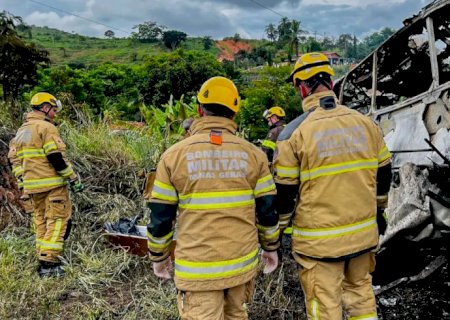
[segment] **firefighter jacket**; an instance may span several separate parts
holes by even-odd
[[[293,251],[314,258],[333,259],[357,254],[376,247],[378,242],[378,236],[376,216],[377,202],[377,172],[379,168],[390,164],[390,154],[384,142],[381,130],[371,119],[353,110],[338,104],[337,98],[332,91],[315,93],[302,101],[305,113],[287,125],[278,140],[274,164],[278,194],[286,194],[290,187],[296,191],[289,199],[299,197],[292,217],[293,229]],[[280,224],[286,224],[291,217],[293,208],[283,207],[285,202],[277,201],[276,209],[280,215]]]
[[[148,229],[149,247],[152,261],[161,261],[169,257],[169,250],[173,236],[173,222],[177,214],[175,262],[175,282],[178,289],[189,291],[219,290],[236,286],[248,282],[255,276],[258,262],[259,242],[263,249],[269,251],[277,250],[279,243],[278,215],[273,209],[273,200],[276,193],[275,185],[264,153],[254,145],[235,135],[237,126],[231,119],[213,116],[205,116],[195,121],[191,128],[192,136],[174,145],[163,154],[158,164],[150,201],[151,219]]]
[[[27,116],[26,122],[20,127],[11,143],[8,156],[13,166],[13,172],[16,177],[23,182],[24,194],[34,194],[48,191],[57,187],[67,184],[67,179],[74,179],[76,176],[69,162],[63,157],[66,147],[59,135],[58,131],[54,125],[45,116],[35,112],[29,112]],[[50,155],[60,153],[62,157],[56,169],[49,159]]]
[[[269,162],[271,163],[273,158],[273,154],[276,148],[276,142],[278,138],[279,135],[282,131],[286,125],[284,121],[282,120],[281,120],[271,126],[266,138],[263,140],[262,144],[262,148],[263,150],[266,154]]]

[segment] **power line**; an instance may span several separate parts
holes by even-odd
[[[282,15],[282,14],[274,10],[273,9],[263,5],[255,0],[248,0],[267,10],[270,11],[275,14],[283,18],[287,17],[286,15]],[[309,29],[304,28],[303,31],[304,31],[308,34],[311,34],[311,31],[307,30]]]
[[[250,1],[265,9],[270,11],[283,18],[287,16],[285,15],[283,15],[272,9],[254,0],[248,0]]]
[[[62,12],[66,14],[71,15],[76,17],[90,22],[93,23],[104,26],[110,29],[114,29],[115,30],[120,31],[127,34],[128,36],[130,33],[130,32],[116,27],[110,26],[98,21],[81,16],[65,10],[46,4],[35,0],[27,0],[29,1],[46,7]]]

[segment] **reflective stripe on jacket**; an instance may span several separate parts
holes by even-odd
[[[276,195],[275,184],[269,171],[267,159],[257,147],[235,135],[236,125],[232,120],[221,117],[206,116],[196,120],[191,127],[191,136],[177,143],[164,153],[158,164],[150,202],[178,206],[177,229],[177,241],[175,255],[175,281],[178,289],[191,291],[218,290],[235,286],[250,281],[255,275],[258,261],[259,241],[263,247],[279,240],[278,217],[273,225],[262,226],[256,221],[255,204],[259,198]],[[153,257],[155,261],[159,261],[166,256],[172,240],[173,230],[166,234],[153,229],[149,236],[149,251],[162,255]],[[210,136],[212,130],[221,137],[222,144],[212,143]]]
[[[284,121],[280,119],[277,123],[270,127],[270,129],[266,137],[262,142],[262,146],[261,144],[263,150],[266,154],[268,158],[269,162],[272,162],[273,155],[276,148],[276,142],[280,133],[281,133],[286,125]]]
[[[299,185],[299,198],[293,218],[293,249],[297,252],[311,257],[324,258],[337,258],[376,246],[378,241],[376,217],[376,177],[378,168],[390,163],[390,154],[384,142],[381,130],[370,118],[337,103],[337,99],[331,90],[312,95],[304,100],[303,107],[308,113],[293,126],[289,124],[277,142],[278,154],[274,161],[276,184]],[[331,99],[331,107],[320,106],[324,101]]]
[[[20,127],[14,139],[14,143],[15,157],[18,161],[13,162],[13,170],[17,173],[22,172],[24,193],[29,194],[44,192],[66,184],[69,177],[75,177],[75,174],[70,163],[66,160],[68,167],[58,173],[48,160],[47,155],[56,152],[60,152],[64,154],[66,147],[64,143],[60,137],[57,129],[51,122],[47,121],[45,116],[35,112],[29,112],[27,116],[26,122]]]

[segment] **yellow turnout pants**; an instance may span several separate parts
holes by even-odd
[[[250,302],[252,298],[255,284],[255,279],[244,284],[224,290],[200,291],[178,291],[177,302],[180,315],[182,320],[241,320],[248,319],[246,304]]]
[[[370,274],[375,269],[375,253],[369,252],[345,261],[328,262],[317,260],[298,254],[294,254],[295,259],[301,266],[299,273],[300,282],[304,293],[308,319],[313,320],[341,320],[343,313],[343,306],[348,314],[348,320],[377,320],[376,303],[374,293],[372,287],[372,278]]]
[[[69,196],[67,186],[61,186],[49,191],[30,195],[34,206],[35,214],[36,249],[39,261],[55,262],[59,262],[58,256],[62,254],[63,250],[64,239],[66,232],[68,222],[72,214],[72,205]]]

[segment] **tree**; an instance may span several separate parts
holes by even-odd
[[[303,44],[303,48],[304,52],[322,51],[323,49],[320,43],[313,37],[308,37]]]
[[[291,27],[291,22],[287,17],[283,17],[280,21],[280,22],[277,28],[278,30],[278,43],[280,47],[281,47],[288,43],[291,37],[292,30]]]
[[[163,37],[162,39],[165,46],[170,49],[173,50],[177,48],[181,42],[185,41],[187,37],[187,34],[183,32],[175,30],[168,30],[170,31],[166,31],[163,33]]]
[[[241,40],[241,37],[239,33],[235,33],[234,37],[233,35],[233,40],[235,43]]]
[[[115,35],[115,33],[111,30],[107,30],[107,32],[106,30],[104,34],[105,36],[106,37],[110,39],[113,39]]]
[[[145,103],[151,105],[159,106],[169,101],[171,94],[176,101],[183,95],[194,95],[199,89],[202,83],[213,76],[225,75],[222,65],[215,56],[207,52],[187,51],[180,49],[173,52],[149,57],[146,61],[144,67],[146,74],[142,76],[146,82],[141,92]]]
[[[345,57],[349,57],[353,49],[353,36],[350,34],[341,34],[338,38],[336,42],[336,45],[337,47]]]
[[[157,25],[157,23],[152,21],[147,21],[145,22],[137,25],[132,28],[138,30],[138,32],[133,32],[132,34],[132,38],[136,39],[142,42],[155,42],[161,39],[161,37],[163,33],[163,30],[167,27]]]
[[[12,105],[13,101],[18,97],[22,88],[26,85],[34,85],[37,81],[37,69],[40,64],[46,65],[49,64],[48,51],[37,49],[34,44],[25,42],[16,32],[16,25],[22,23],[21,17],[11,15],[10,13],[4,11],[0,13],[0,66],[0,83],[2,86],[4,99],[7,103]],[[20,112],[14,108],[10,108],[12,117],[18,117]]]
[[[214,44],[214,40],[209,36],[206,36],[202,38],[204,50],[209,50],[212,46]]]
[[[278,31],[274,24],[270,23],[270,24],[266,26],[265,31],[269,40],[272,40],[270,41],[275,42],[277,39],[278,35]]]
[[[304,32],[300,27],[300,21],[294,20],[292,20],[291,25],[291,30],[289,44],[289,50],[290,54],[295,48],[296,58],[300,57],[299,56],[299,35]]]

